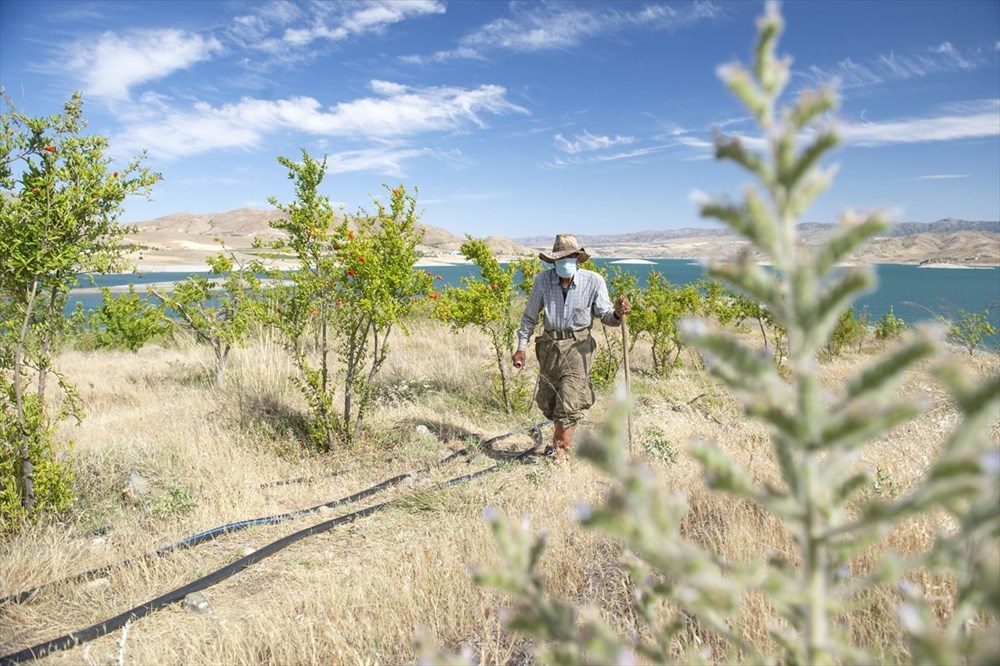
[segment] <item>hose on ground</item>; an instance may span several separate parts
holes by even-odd
[[[41,584],[33,588],[0,598],[0,607],[10,603],[23,603],[42,590],[55,585],[77,583],[97,578],[114,570],[149,559],[162,556],[179,549],[192,547],[218,538],[224,535],[258,526],[271,525],[302,517],[326,508],[337,508],[359,501],[402,482],[416,474],[421,474],[448,463],[468,453],[470,447],[466,447],[445,457],[433,465],[394,476],[366,489],[345,497],[315,506],[281,514],[239,521],[215,527],[145,553],[62,579]],[[495,436],[482,442],[479,446],[487,446],[512,436],[526,432],[533,433],[537,445],[541,440],[540,428],[549,421],[542,421],[532,426]]]
[[[189,594],[206,589],[267,558],[296,542],[312,535],[328,531],[336,527],[371,515],[399,503],[402,497],[374,505],[306,528],[281,538],[238,560],[194,581],[121,613],[109,619],[74,632],[0,657],[0,666],[8,666],[40,658],[57,651],[69,649],[123,627],[127,623],[144,617],[161,608],[181,600]],[[488,468],[469,474],[452,478],[440,484],[442,488],[453,486],[482,477],[502,468],[502,462]],[[537,446],[515,456],[513,460],[521,460],[536,450]]]

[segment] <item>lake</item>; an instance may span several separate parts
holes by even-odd
[[[892,307],[895,315],[910,324],[934,319],[938,315],[949,317],[957,316],[959,310],[978,312],[989,309],[990,321],[1000,329],[1000,268],[923,268],[912,265],[880,264],[875,266],[878,278],[877,291],[859,298],[855,305],[855,312],[867,307],[870,322],[875,323]],[[651,259],[649,264],[616,264],[619,268],[635,274],[643,286],[647,283],[649,272],[655,269],[673,284],[688,284],[703,276],[703,267],[699,263],[682,259]],[[122,274],[95,276],[97,286],[119,287],[134,284],[141,294],[151,285],[165,286],[193,274],[184,272],[160,272],[141,274]],[[470,264],[420,268],[443,279],[434,285],[458,285],[462,277],[478,275],[478,269]],[[67,310],[69,314],[80,301],[86,309],[97,308],[102,298],[95,287],[74,289]],[[615,259],[590,259],[597,265],[607,266]],[[1000,336],[994,336],[991,346],[1000,347]],[[209,276],[209,272],[194,274]]]

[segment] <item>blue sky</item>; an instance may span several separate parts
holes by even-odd
[[[753,138],[755,128],[715,75],[719,65],[748,59],[762,2],[530,2],[414,0],[399,2],[168,1],[71,2],[0,0],[0,83],[20,109],[37,116],[56,112],[74,89],[83,91],[90,131],[111,137],[113,155],[122,161],[146,148],[149,166],[164,175],[151,200],[130,199],[122,220],[138,221],[178,212],[202,214],[243,207],[266,208],[268,195],[289,201],[292,188],[275,156],[297,157],[301,148],[330,158],[325,193],[350,211],[369,204],[384,183],[416,186],[423,221],[459,234],[519,236],[561,233],[610,233],[713,224],[699,219],[692,192],[736,194],[749,178],[734,167],[711,160],[712,127]],[[845,143],[830,159],[841,168],[833,186],[806,215],[809,221],[834,221],[843,208],[889,208],[899,221],[932,221],[945,217],[1000,220],[1000,1],[784,2],[786,29],[779,50],[794,57],[791,93],[837,78],[843,102],[835,117]]]

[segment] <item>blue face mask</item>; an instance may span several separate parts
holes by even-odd
[[[577,270],[577,261],[575,257],[556,261],[556,265],[555,269],[558,276],[562,278],[572,278]]]

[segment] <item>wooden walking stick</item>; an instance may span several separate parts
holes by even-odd
[[[628,430],[628,446],[630,455],[634,454],[633,447],[633,421],[631,399],[630,374],[629,351],[629,337],[627,320],[627,316],[623,316],[621,320],[623,347],[623,356],[624,378],[626,397],[628,404],[627,418]]]

